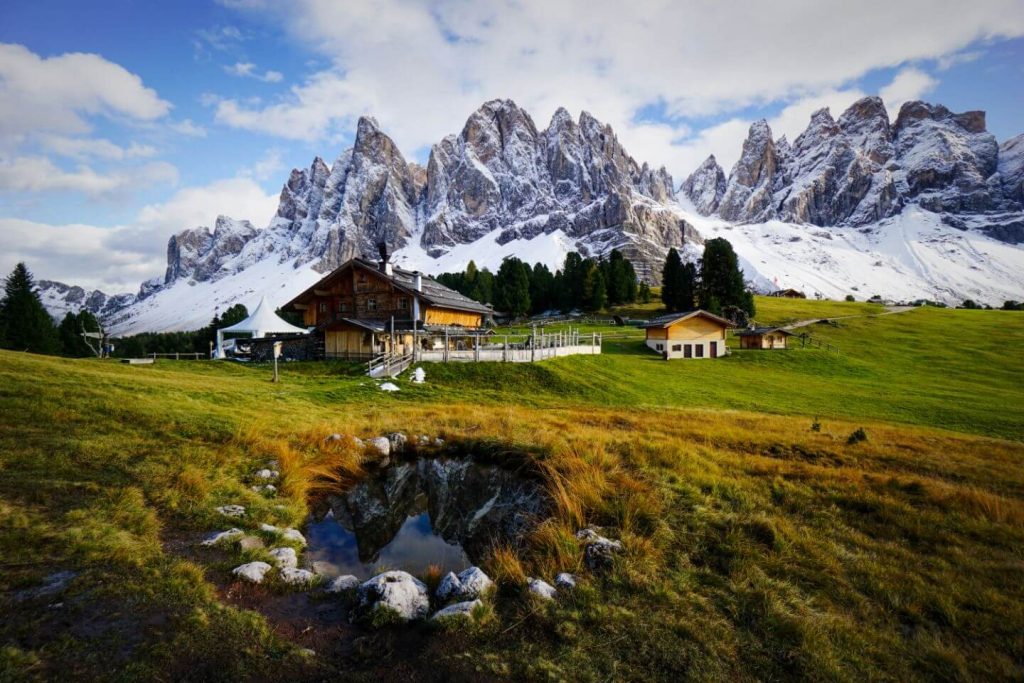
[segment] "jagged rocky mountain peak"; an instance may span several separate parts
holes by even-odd
[[[699,201],[690,184],[686,191],[697,210],[705,215],[717,212],[724,219],[746,224],[772,219],[823,226],[864,225],[898,214],[910,203],[947,216],[947,223],[991,227],[993,234],[1008,235],[1006,219],[977,217],[965,222],[951,216],[955,214],[987,214],[1021,210],[1020,184],[1006,181],[1021,164],[1003,163],[994,137],[986,131],[984,111],[955,113],[943,106],[914,101],[903,104],[895,122],[890,125],[888,113],[880,97],[863,97],[848,107],[836,121],[826,107],[813,112],[806,128],[790,146],[781,138],[773,144],[769,127],[764,120],[752,123],[739,160],[728,177],[726,190],[718,204],[709,198]],[[694,180],[705,171],[694,171]],[[1013,157],[1012,149],[1001,153]]]
[[[709,215],[717,210],[722,197],[725,193],[727,180],[723,170],[712,153],[684,182],[679,190],[688,198],[698,212],[704,215]]]
[[[908,101],[901,106],[894,126],[897,131],[919,121],[929,120],[931,121],[955,124],[970,133],[986,133],[986,117],[984,111],[976,110],[959,113],[954,113],[941,104],[931,104],[921,101]]]
[[[166,329],[167,321],[210,303],[209,296],[225,307],[259,290],[280,300],[287,287],[309,286],[318,275],[354,256],[375,258],[381,242],[415,268],[430,270],[431,258],[454,257],[437,268],[458,268],[463,252],[470,251],[477,261],[529,248],[532,261],[544,250],[573,250],[596,257],[618,248],[648,282],[657,283],[667,249],[690,247],[694,257],[703,241],[677,202],[672,177],[665,168],[636,162],[610,127],[585,110],[575,118],[564,108],[557,109],[543,131],[514,100],[495,99],[472,111],[461,130],[433,144],[426,167],[406,159],[394,142],[370,116],[357,121],[353,143],[330,166],[317,156],[307,168],[293,170],[283,185],[276,213],[264,229],[223,216],[212,225],[181,230],[167,242],[167,272],[140,285],[138,294],[114,297],[50,285],[46,300],[51,312],[82,305],[104,312],[112,325],[122,330]],[[773,221],[829,227],[866,226],[879,234],[897,224],[908,207],[964,234],[982,232],[1007,242],[1024,242],[1024,135],[997,145],[980,112],[954,113],[939,105],[908,102],[892,125],[881,98],[869,97],[856,101],[836,120],[826,108],[813,113],[806,128],[791,144],[784,135],[775,140],[765,119],[750,125],[741,154],[728,175],[711,155],[678,188],[700,215],[715,214],[735,225]],[[798,233],[793,245],[829,232]],[[157,311],[172,301],[178,316]],[[850,274],[833,269],[830,275],[841,280]],[[754,268],[764,261],[748,253]]]

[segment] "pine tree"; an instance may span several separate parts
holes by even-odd
[[[738,259],[730,243],[725,238],[714,238],[706,242],[704,256],[701,263],[699,296],[702,308],[713,311],[712,304],[717,304],[718,309],[727,306],[736,306],[746,311],[750,316],[754,315],[753,297],[746,291],[742,272],[739,267]]]
[[[239,303],[228,308],[220,318],[220,328],[227,327],[241,322],[248,318],[249,314],[248,310],[244,305]]]
[[[499,310],[503,311],[514,317],[520,317],[527,314],[530,310],[529,274],[524,263],[515,257],[504,259],[495,278],[495,304]]]
[[[590,312],[601,310],[605,305],[607,301],[607,287],[602,268],[595,262],[588,260],[588,267],[583,279],[583,309]]]
[[[0,343],[4,348],[48,354],[57,354],[60,350],[60,341],[53,321],[41,302],[35,288],[34,279],[24,263],[18,263],[13,271],[5,280],[4,297],[0,304],[0,329],[3,333],[3,338]]]
[[[531,308],[533,312],[542,312],[552,308],[555,304],[554,298],[555,292],[555,277],[547,266],[538,262],[533,268],[531,273],[530,290]]]
[[[642,282],[638,284],[637,300],[642,303],[649,303],[652,295],[650,287],[646,282]]]

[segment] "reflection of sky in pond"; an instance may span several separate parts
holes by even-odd
[[[357,546],[356,536],[344,528],[332,517],[308,525],[305,533],[308,543],[305,553],[307,561],[325,563],[320,569],[329,576],[351,574],[364,579],[386,570],[399,569],[421,576],[430,565],[438,565],[444,573],[461,570],[471,565],[461,546],[447,542],[433,532],[428,513],[424,512],[408,517],[391,541],[382,548],[376,561],[368,564],[360,561]]]

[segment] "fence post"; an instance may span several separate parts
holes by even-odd
[[[506,334],[504,338],[503,353],[503,362],[508,362],[508,337]]]
[[[448,328],[449,327],[445,326],[445,345],[443,357],[445,363],[449,362],[449,333]]]

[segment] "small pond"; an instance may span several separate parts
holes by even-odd
[[[395,464],[375,472],[348,489],[328,496],[317,508],[318,516],[307,525],[305,532],[308,543],[305,553],[307,563],[318,563],[318,570],[329,576],[352,574],[362,579],[390,569],[401,569],[420,576],[433,565],[445,572],[458,571],[480,561],[493,544],[506,543],[517,545],[526,531],[547,513],[549,501],[539,482],[502,467],[456,458],[424,458]]]

